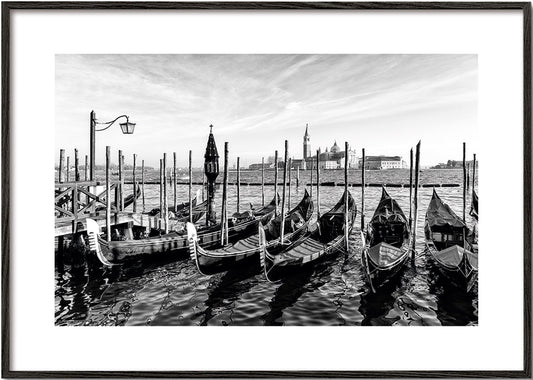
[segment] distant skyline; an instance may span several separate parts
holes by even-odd
[[[117,149],[124,150],[126,163],[131,164],[133,152],[149,166],[158,167],[159,159],[165,151],[171,165],[173,151],[178,153],[178,166],[186,166],[189,148],[193,153],[193,166],[201,166],[211,123],[219,152],[222,157],[225,141],[229,142],[230,168],[239,156],[244,167],[273,155],[276,148],[282,158],[285,139],[289,140],[290,157],[302,158],[303,134],[308,123],[312,150],[330,148],[335,140],[343,150],[345,140],[361,155],[361,148],[366,148],[366,155],[399,155],[408,162],[410,148],[422,139],[421,165],[427,166],[462,157],[462,142],[467,142],[467,160],[477,150],[478,55],[56,55],[56,163],[60,147],[65,149],[67,155],[73,156],[74,147],[79,149],[81,165],[89,149],[89,112],[94,109],[98,121],[109,121],[122,114],[127,114],[137,124],[134,135],[122,135],[118,124],[96,135],[96,164],[105,163],[105,145],[112,146],[112,161],[117,162]]]

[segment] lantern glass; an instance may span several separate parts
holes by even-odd
[[[128,121],[124,123],[122,123],[120,124],[123,134],[133,134],[134,132],[135,127],[136,123],[132,123]]]

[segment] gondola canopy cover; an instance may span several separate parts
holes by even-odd
[[[446,226],[458,228],[463,228],[465,226],[461,219],[457,216],[449,206],[442,201],[434,190],[433,195],[428,208],[426,216],[426,221],[430,227],[439,226]]]

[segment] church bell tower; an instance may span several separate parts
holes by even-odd
[[[311,157],[311,151],[310,138],[308,132],[308,124],[306,124],[306,128],[305,133],[303,139],[303,159],[306,160],[306,159]]]

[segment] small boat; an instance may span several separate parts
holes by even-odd
[[[124,198],[124,209],[125,209],[132,204],[133,204],[134,200],[139,198],[141,194],[141,187],[138,185],[135,192],[130,194]],[[94,210],[99,211],[103,211],[107,208],[104,206],[99,206]],[[116,208],[116,202],[112,202],[111,206]]]
[[[249,263],[251,259],[257,262],[256,256],[259,255],[260,249],[258,242],[259,238],[257,234],[253,235],[221,248],[213,250],[209,250],[202,248],[198,241],[196,229],[193,224],[187,223],[187,229],[189,236],[189,247],[191,259],[194,261],[200,273],[205,274],[212,274],[223,270],[228,269],[237,264]],[[313,212],[313,203],[312,198],[305,189],[304,196],[297,206],[290,211],[286,217],[284,225],[284,231],[283,244],[294,240],[306,232]],[[270,220],[266,225],[258,228],[263,228],[267,242],[267,247],[273,247],[280,244],[280,232],[282,216],[278,214],[278,217]]]
[[[144,237],[140,239],[118,240],[107,241],[100,236],[100,229],[97,223],[91,219],[87,219],[87,231],[91,251],[95,251],[97,256],[104,265],[112,265],[121,263],[129,259],[134,259],[149,255],[168,253],[188,253],[188,240],[186,230],[174,231],[158,236]],[[266,223],[272,218],[275,208],[274,198],[271,203],[243,218],[232,218],[229,222],[228,233],[229,241],[233,242],[244,238],[257,231],[257,225],[261,222]],[[198,240],[200,245],[205,248],[216,247],[220,245],[221,235],[221,225],[217,224],[212,226],[204,226],[198,230]]]
[[[472,194],[471,207],[470,214],[477,222],[478,218],[478,196],[475,190],[473,190]]]
[[[345,191],[343,195],[336,205],[329,211],[323,214],[312,228],[309,228],[308,232],[294,242],[288,245],[278,245],[272,248],[268,248],[265,232],[263,228],[259,228],[259,240],[261,264],[264,270],[266,277],[270,280],[275,274],[280,275],[310,264],[323,257],[336,251],[342,251],[345,243],[345,205],[346,197],[348,197],[348,234],[351,232],[357,211],[355,202],[349,191]]]
[[[361,260],[366,276],[368,282],[374,292],[380,287],[384,285],[392,279],[398,274],[408,260],[410,249],[410,234],[409,223],[404,213],[396,201],[387,192],[383,187],[381,199],[365,231],[361,233],[363,245]]]
[[[168,211],[172,218],[179,218],[183,216],[188,216],[189,210],[189,201],[183,202],[176,205],[175,209],[173,205],[167,207]],[[198,190],[192,200],[192,207],[194,208],[198,205],[198,200],[200,196],[200,190]],[[153,216],[157,216],[161,211],[159,207],[156,207],[147,212],[148,215]],[[204,205],[208,205],[206,201],[199,204],[204,203]]]
[[[425,228],[425,233],[426,247],[439,271],[451,281],[455,285],[469,290],[477,277],[478,265],[478,255],[477,248],[472,245],[468,240],[469,230],[462,220],[455,214],[447,204],[443,202],[434,189],[426,215]]]

